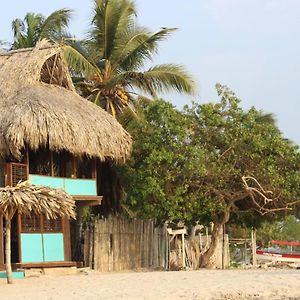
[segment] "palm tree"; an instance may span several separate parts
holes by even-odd
[[[14,41],[11,48],[14,49],[23,48],[34,47],[39,40],[46,38],[52,42],[61,40],[65,34],[65,31],[68,25],[71,15],[71,10],[67,9],[61,9],[56,11],[55,11],[47,17],[40,14],[31,13],[27,13],[24,20],[19,19],[15,19],[12,23],[12,28],[14,36]]]
[[[118,116],[125,108],[132,109],[137,100],[150,99],[140,95],[142,91],[153,98],[157,98],[156,92],[176,91],[190,94],[194,93],[194,83],[191,76],[186,72],[182,66],[174,64],[165,64],[153,66],[146,70],[142,70],[147,62],[157,53],[159,42],[167,38],[169,34],[173,32],[176,28],[163,28],[154,34],[146,28],[136,24],[137,11],[133,0],[95,0],[92,22],[88,32],[87,40],[81,41],[73,41],[65,45],[65,54],[68,62],[74,73],[74,80],[81,94],[108,111],[114,116]]]

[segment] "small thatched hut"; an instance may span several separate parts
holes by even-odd
[[[129,157],[131,149],[131,137],[113,117],[97,106],[76,94],[71,78],[60,47],[49,45],[46,41],[42,41],[34,48],[17,50],[0,54],[0,186],[14,186],[21,180],[29,180],[30,184],[58,188],[62,188],[75,199],[77,205],[99,205],[102,197],[99,193],[99,181],[103,179],[103,174],[99,174],[99,166],[104,160],[123,162]],[[65,219],[48,220],[44,215],[34,215],[26,216],[16,213],[12,221],[12,261],[18,266],[43,266],[66,265],[70,264],[71,256],[69,220]],[[0,268],[4,267],[3,228],[3,219],[0,215]]]

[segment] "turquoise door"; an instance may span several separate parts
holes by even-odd
[[[44,261],[43,254],[43,249],[42,234],[40,233],[23,233],[21,234],[22,256],[22,262],[28,263],[35,262],[42,262]]]
[[[48,234],[43,234],[44,250],[44,260],[45,262],[58,261],[64,261],[64,245],[63,234],[61,233],[46,233]]]
[[[21,236],[22,262],[26,263],[41,262],[64,261],[64,241],[62,233],[43,233],[45,234],[37,233],[22,233]]]
[[[33,214],[29,216],[21,216],[21,262],[26,263],[52,262],[57,261],[65,261],[64,250],[64,237],[62,223],[62,219],[60,218],[53,220],[49,220],[42,216]]]

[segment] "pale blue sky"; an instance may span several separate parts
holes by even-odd
[[[217,97],[214,88],[215,83],[219,82],[227,85],[242,99],[242,105],[247,108],[253,105],[265,111],[274,113],[281,129],[287,137],[300,144],[299,122],[300,117],[299,84],[300,72],[300,0],[166,0],[160,1],[136,0],[139,13],[138,19],[139,23],[148,27],[154,31],[162,27],[179,27],[179,31],[173,34],[168,41],[161,44],[159,55],[155,58],[154,63],[174,62],[184,64],[190,72],[194,74],[199,86],[198,95],[194,98],[199,102],[216,101]],[[91,13],[92,2],[88,0],[52,0],[48,1],[38,0],[11,0],[3,3],[0,13],[0,40],[6,40],[11,41],[11,21],[17,17],[23,18],[28,11],[38,12],[47,15],[57,9],[66,7],[74,9],[74,14],[70,29],[71,33],[82,37],[86,31]],[[164,97],[180,107],[185,104],[189,104],[192,98],[188,96],[168,95]]]

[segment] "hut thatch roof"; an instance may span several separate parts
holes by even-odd
[[[93,157],[98,157],[103,161],[107,156],[118,161],[124,161],[130,154],[132,141],[130,136],[112,116],[99,107],[76,94],[60,47],[51,45],[43,41],[34,48],[18,50],[0,54],[0,155],[4,157],[10,154],[19,159],[22,150],[26,145],[35,150],[41,147],[48,147],[53,151],[66,150],[77,156],[85,155]]]
[[[17,211],[22,214],[28,215],[32,212],[36,214],[41,214],[45,215],[47,219],[51,219],[61,217],[75,218],[75,203],[72,197],[60,189],[54,189],[47,187],[32,186],[27,182],[22,182],[13,187],[6,187],[0,188],[0,212],[9,219],[13,216],[15,211]]]

